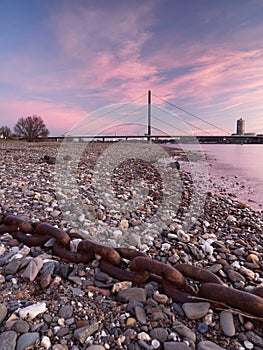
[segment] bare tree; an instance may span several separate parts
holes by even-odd
[[[2,135],[4,139],[6,139],[10,138],[11,134],[11,130],[8,126],[4,126],[0,128],[0,135]]]
[[[48,129],[47,129],[45,124],[40,116],[34,115],[33,116],[29,116],[26,118],[20,118],[14,128],[15,133],[20,137],[24,138],[25,139],[30,142],[34,141],[35,140],[40,137],[47,137],[49,133]]]

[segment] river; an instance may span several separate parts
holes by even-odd
[[[199,145],[205,154],[207,161],[207,167],[209,179],[208,188],[215,193],[224,193],[230,197],[235,197],[239,200],[248,204],[253,208],[257,210],[263,210],[263,145],[250,145],[230,144],[226,145],[216,144],[204,144]]]

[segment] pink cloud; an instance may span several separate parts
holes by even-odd
[[[59,104],[39,102],[40,101],[33,101],[7,100],[0,103],[0,114],[4,116],[1,121],[1,123],[10,126],[12,129],[20,117],[26,117],[35,114],[39,115],[44,121],[47,127],[50,131],[55,130],[59,133],[62,133],[69,130],[77,121],[85,116],[87,112],[80,109],[71,109],[65,106]]]

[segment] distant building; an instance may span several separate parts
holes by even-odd
[[[245,131],[245,120],[241,118],[238,120],[237,121],[237,130],[236,134],[239,135],[244,135]]]

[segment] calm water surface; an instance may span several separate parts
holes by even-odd
[[[233,193],[239,199],[249,204],[256,209],[263,209],[263,145],[226,145],[202,144],[201,147],[204,151],[207,157],[207,163],[209,176],[211,180],[210,187],[211,185],[215,192],[220,192],[224,187],[229,192]]]

